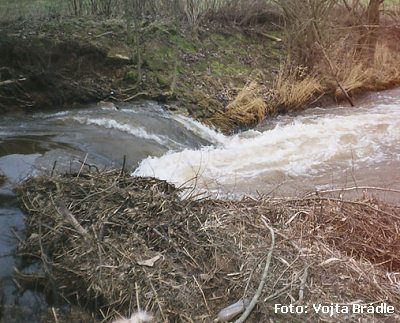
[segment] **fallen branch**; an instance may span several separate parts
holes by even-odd
[[[89,233],[84,229],[76,219],[73,214],[72,214],[61,200],[60,200],[56,202],[56,205],[60,214],[73,226],[78,233],[82,235],[85,239],[89,239],[90,237]]]
[[[275,237],[274,230],[267,224],[266,220],[262,217],[261,219],[264,225],[270,230],[271,236],[271,245],[269,253],[268,252],[266,263],[264,269],[258,288],[249,305],[244,312],[235,323],[241,323],[245,322],[245,321],[251,313],[257,303],[259,298],[261,295],[263,288],[265,284],[269,269],[272,258],[272,254],[275,246]]]
[[[378,187],[364,186],[360,186],[358,187],[354,187],[337,189],[327,190],[318,191],[315,193],[322,194],[329,193],[342,192],[358,190],[373,190],[387,192],[391,192],[400,193],[400,190],[385,188]]]
[[[108,31],[106,32],[105,32],[101,34],[94,36],[94,38],[98,38],[104,36],[112,34],[114,34],[114,32],[112,31]]]
[[[21,79],[12,80],[8,80],[2,81],[0,82],[0,86],[12,84],[28,80],[25,78],[19,78]]]
[[[139,92],[123,100],[125,102],[127,102],[142,96],[146,97],[150,95],[149,94],[148,92]]]
[[[282,39],[272,35],[264,33],[261,32],[260,34],[265,37],[271,40],[278,42],[282,42]]]
[[[301,303],[303,301],[304,297],[304,291],[308,275],[308,267],[306,267],[303,274],[300,279],[299,297],[299,302]]]
[[[355,105],[352,99],[348,93],[343,87],[339,81],[337,76],[338,74],[338,72],[336,68],[334,67],[332,62],[326,52],[325,48],[318,42],[318,44],[323,54],[323,55],[328,63],[329,66],[332,74],[339,88],[342,92],[345,97],[351,106],[354,107]]]

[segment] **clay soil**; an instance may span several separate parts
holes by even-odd
[[[102,100],[110,96],[116,79],[120,77],[121,69],[127,62],[117,58],[111,58],[107,56],[107,52],[98,47],[76,40],[58,40],[36,37],[27,37],[16,35],[12,36],[2,33],[0,37],[0,111],[6,112],[21,111],[34,111],[47,108],[55,109],[68,107],[74,105]]]

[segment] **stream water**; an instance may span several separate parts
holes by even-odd
[[[16,243],[15,236],[23,237],[23,215],[19,209],[12,188],[25,177],[43,173],[50,174],[54,166],[57,173],[80,169],[83,160],[98,167],[121,167],[124,154],[129,168],[134,176],[153,176],[184,186],[195,185],[197,191],[220,197],[237,197],[244,194],[271,193],[278,195],[294,195],[308,190],[338,188],[354,186],[378,186],[400,190],[400,89],[367,95],[359,101],[356,108],[343,107],[315,108],[304,111],[299,114],[282,116],[264,123],[252,130],[242,132],[233,136],[226,136],[189,118],[165,112],[161,106],[153,102],[149,102],[120,106],[116,109],[96,106],[53,113],[39,113],[21,116],[8,116],[0,118],[0,171],[8,178],[0,189],[0,297],[5,304],[5,317],[15,317],[14,311],[17,307],[19,313],[28,313],[30,319],[25,322],[34,322],[36,313],[47,307],[41,294],[18,294],[11,279],[11,273],[17,261],[12,255]]]

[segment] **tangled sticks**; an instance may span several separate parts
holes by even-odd
[[[360,201],[347,201],[330,197],[310,196],[300,199],[247,198],[241,201],[193,200],[180,200],[180,190],[165,182],[151,178],[132,178],[118,171],[109,171],[102,173],[69,174],[57,177],[40,177],[28,179],[18,189],[20,200],[27,213],[27,239],[20,245],[19,253],[27,259],[39,259],[48,278],[46,288],[56,288],[63,298],[105,321],[131,316],[133,312],[144,310],[152,313],[158,321],[212,321],[219,311],[236,302],[248,305],[253,296],[257,296],[247,320],[264,321],[268,316],[280,320],[296,320],[296,315],[274,313],[274,304],[342,303],[383,301],[400,306],[400,295],[396,278],[391,271],[397,268],[398,256],[395,251],[397,247],[398,207],[387,205],[372,199]],[[360,317],[328,317],[321,317],[328,320],[357,321]],[[322,314],[310,313],[310,319],[320,319]],[[23,281],[28,279],[22,272],[17,276]],[[271,246],[272,235],[276,242]]]
[[[181,201],[177,189],[165,182],[149,178],[132,178],[116,172],[108,172],[98,175],[85,174],[78,177],[74,176],[33,178],[24,183],[20,189],[22,202],[30,215],[27,221],[27,240],[20,250],[22,254],[33,255],[44,263],[51,262],[51,276],[59,283],[62,294],[76,299],[83,304],[95,303],[96,311],[107,320],[119,314],[129,317],[129,312],[139,307],[155,312],[164,320],[173,320],[191,313],[197,316],[210,316],[212,312],[208,305],[202,285],[209,281],[210,290],[220,290],[220,295],[224,294],[219,286],[229,288],[222,277],[215,277],[214,271],[236,272],[241,255],[232,237],[220,230],[236,220],[225,215],[210,214],[211,208],[206,208],[200,203],[193,201]],[[199,299],[206,304],[205,308],[199,305]],[[240,297],[236,291],[229,294]]]

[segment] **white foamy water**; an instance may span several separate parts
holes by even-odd
[[[215,144],[221,144],[225,143],[228,139],[228,137],[209,127],[202,123],[191,118],[180,115],[173,115],[173,119],[177,121],[183,125],[187,130],[191,131],[203,139]]]
[[[71,160],[81,159],[88,154],[92,164],[119,166],[125,155],[127,167],[136,168],[133,175],[154,176],[176,184],[195,184],[198,190],[220,196],[235,197],[245,194],[268,193],[273,190],[276,195],[290,195],[317,188],[336,188],[356,186],[379,186],[400,189],[400,88],[364,97],[357,108],[341,107],[308,109],[297,116],[289,115],[280,116],[253,130],[245,131],[233,136],[226,136],[190,118],[169,113],[162,106],[149,102],[119,106],[118,109],[103,109],[97,106],[48,114],[44,112],[21,118],[17,116],[4,117],[0,121],[0,156],[42,154],[35,162],[35,167],[42,169],[51,169],[56,159],[58,168],[64,167],[68,170],[71,166]],[[15,164],[12,160],[6,160],[9,167]]]
[[[150,157],[142,161],[134,173],[137,176],[153,176],[180,185],[196,178],[196,187],[210,191],[223,187],[230,188],[244,186],[250,188],[257,183],[270,181],[280,178],[303,178],[323,176],[330,172],[337,170],[370,168],[400,160],[400,105],[396,104],[383,104],[368,108],[335,110],[336,115],[330,114],[306,114],[278,124],[273,129],[262,131],[249,131],[228,138],[204,126],[200,127],[195,123],[187,123],[187,119],[181,119],[192,127],[197,127],[196,131],[203,131],[203,137],[216,144],[198,150],[186,149],[179,152],[170,152],[160,157]]]
[[[73,119],[77,121],[82,124],[95,125],[109,129],[114,129],[125,132],[139,138],[147,139],[152,140],[162,145],[168,144],[168,138],[160,135],[148,133],[144,128],[140,127],[134,127],[128,124],[123,124],[117,121],[112,119],[100,118],[94,118],[74,117]]]

